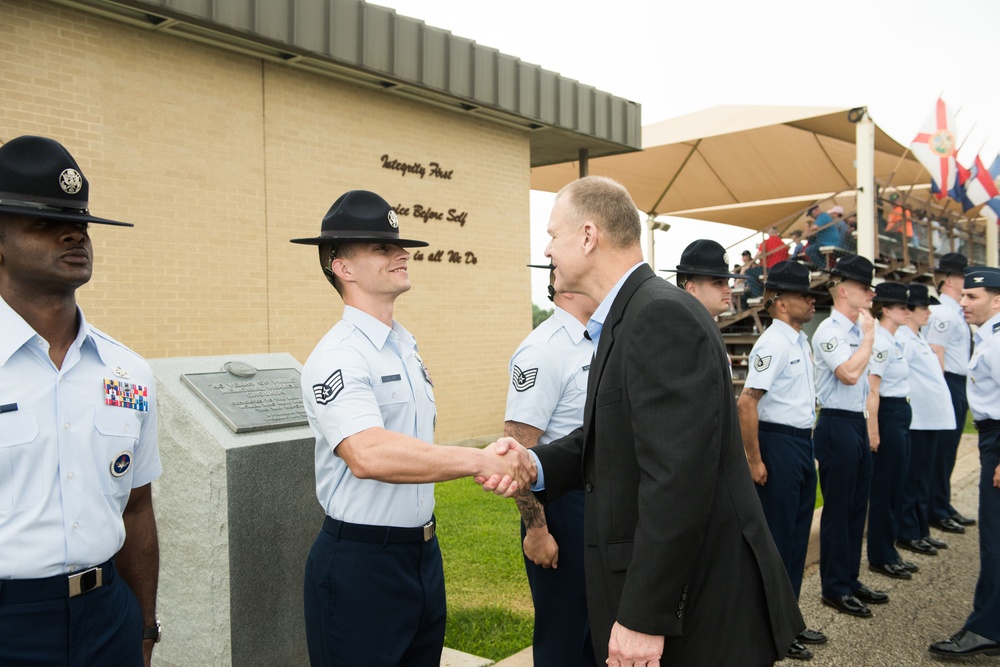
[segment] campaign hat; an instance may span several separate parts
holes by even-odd
[[[65,147],[55,140],[46,137],[23,135],[6,142],[0,148],[0,214],[9,214],[46,219],[133,227],[131,223],[110,220],[91,215],[89,209],[89,183],[77,162]]]
[[[933,270],[938,273],[955,274],[962,275],[965,270],[969,265],[968,258],[964,255],[960,253],[947,253],[940,258],[937,267]]]
[[[864,257],[852,254],[848,254],[841,257],[837,262],[833,269],[828,270],[827,273],[844,279],[851,280],[861,283],[867,287],[871,287],[874,278],[875,268],[871,261]]]
[[[746,279],[745,275],[730,273],[728,254],[723,246],[714,240],[704,239],[699,239],[688,245],[682,253],[677,269],[663,269],[664,272],[674,272],[682,274],[724,278]]]
[[[903,284],[895,282],[885,282],[878,284],[875,288],[875,295],[873,298],[873,303],[896,304],[909,305],[910,299],[910,293],[908,287]]]
[[[935,305],[941,303],[938,299],[930,295],[928,286],[920,283],[911,283],[909,286],[909,304],[911,307]]]
[[[398,216],[389,204],[380,196],[373,192],[362,190],[351,190],[342,195],[336,200],[323,219],[320,235],[316,237],[291,239],[292,243],[312,245],[351,243],[386,243],[404,247],[423,247],[430,244],[423,241],[400,238]]]
[[[780,261],[769,269],[767,279],[764,283],[764,288],[782,292],[794,292],[816,296],[826,296],[824,293],[811,289],[809,269],[801,263],[791,260]]]
[[[964,289],[970,289],[980,287],[987,287],[1000,288],[1000,268],[974,265],[966,268],[965,272]]]

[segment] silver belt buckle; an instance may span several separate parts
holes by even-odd
[[[432,520],[423,526],[423,541],[427,542],[434,538],[436,531],[436,523]]]
[[[103,585],[103,571],[100,565],[68,577],[69,585],[69,597],[71,598],[83,594],[100,587]]]

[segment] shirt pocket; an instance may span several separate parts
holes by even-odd
[[[399,416],[410,401],[410,397],[407,384],[401,380],[381,383],[374,388],[374,393],[383,421],[384,427],[391,430],[398,430],[398,426],[392,421]]]
[[[798,376],[804,374],[806,371],[806,365],[807,361],[801,358],[799,359],[790,361],[787,367],[787,371],[790,376]]]
[[[39,460],[37,442],[39,431],[37,418],[32,410],[18,410],[11,412],[0,414],[0,511],[33,506],[39,502],[51,481],[39,467],[43,463]]]
[[[574,380],[576,388],[581,391],[586,392],[588,384],[590,365],[586,365],[577,371]]]
[[[131,488],[135,451],[142,423],[139,413],[132,409],[115,406],[97,405],[94,419],[95,437],[93,452],[97,474],[104,494],[120,498],[129,495]]]

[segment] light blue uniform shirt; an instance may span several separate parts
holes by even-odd
[[[1000,312],[985,322],[974,334],[975,352],[969,364],[967,384],[967,394],[974,421],[989,420],[1000,420]]]
[[[815,419],[815,395],[812,356],[806,334],[779,320],[774,320],[758,339],[752,349],[745,387],[763,390],[767,392],[758,403],[759,420],[796,428],[811,429]]]
[[[391,328],[356,308],[345,306],[342,319],[319,342],[304,366],[302,380],[304,404],[310,426],[316,438],[315,456],[317,496],[327,515],[335,519],[355,523],[384,526],[419,527],[431,519],[434,508],[433,484],[394,484],[355,477],[346,463],[334,452],[343,439],[372,427],[380,427],[432,443],[436,411],[430,376],[417,352],[416,342],[411,334],[394,320]]]
[[[79,571],[107,561],[122,547],[126,536],[122,515],[132,489],[147,485],[162,473],[157,440],[156,400],[152,370],[140,356],[88,324],[78,308],[79,330],[58,370],[49,357],[49,343],[0,298],[0,404],[5,408],[0,414],[0,580],[41,578]]]
[[[878,391],[880,397],[904,398],[910,396],[909,368],[903,353],[902,346],[893,335],[880,325],[876,325],[875,336],[869,370],[869,374],[876,375],[882,378]],[[900,329],[909,328],[901,325]]]
[[[816,393],[820,408],[840,409],[859,413],[864,412],[869,388],[866,371],[854,386],[841,383],[836,377],[834,371],[855,353],[862,338],[860,326],[849,319],[837,310],[833,310],[830,316],[821,323],[813,336],[812,345],[815,359]]]
[[[952,430],[956,427],[954,411],[950,401],[942,398],[951,396],[938,359],[926,341],[908,326],[900,326],[894,337],[901,343],[909,369],[910,393],[912,413],[911,429],[920,430]]]
[[[532,331],[520,345],[510,360],[511,383],[508,387],[505,420],[521,422],[543,431],[537,443],[545,444],[567,434],[582,424],[589,370],[594,350],[593,343],[584,337],[585,327],[569,313],[556,306],[552,315]]]
[[[930,306],[931,314],[927,324],[921,331],[928,343],[944,348],[945,371],[963,376],[967,374],[970,357],[970,330],[960,306],[954,299],[947,295],[940,295],[940,304]]]

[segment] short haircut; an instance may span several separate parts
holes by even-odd
[[[587,220],[593,221],[607,236],[612,246],[618,249],[625,249],[640,244],[642,227],[638,210],[628,192],[622,185],[610,178],[599,176],[588,176],[572,182],[561,189],[557,195],[557,200],[565,195],[570,203],[571,219],[578,228]]]
[[[324,274],[340,295],[343,296],[343,286],[340,281],[336,277],[331,268],[333,259],[338,258],[348,258],[353,256],[356,252],[359,244],[355,243],[344,243],[339,245],[327,244],[320,244],[318,248],[319,250],[319,261],[324,271]]]
[[[794,231],[790,232],[790,236],[794,238],[798,238],[802,236],[804,231],[800,230],[792,230]]]
[[[1000,287],[988,286],[984,287],[985,291],[989,294],[993,296],[1000,296]]]

